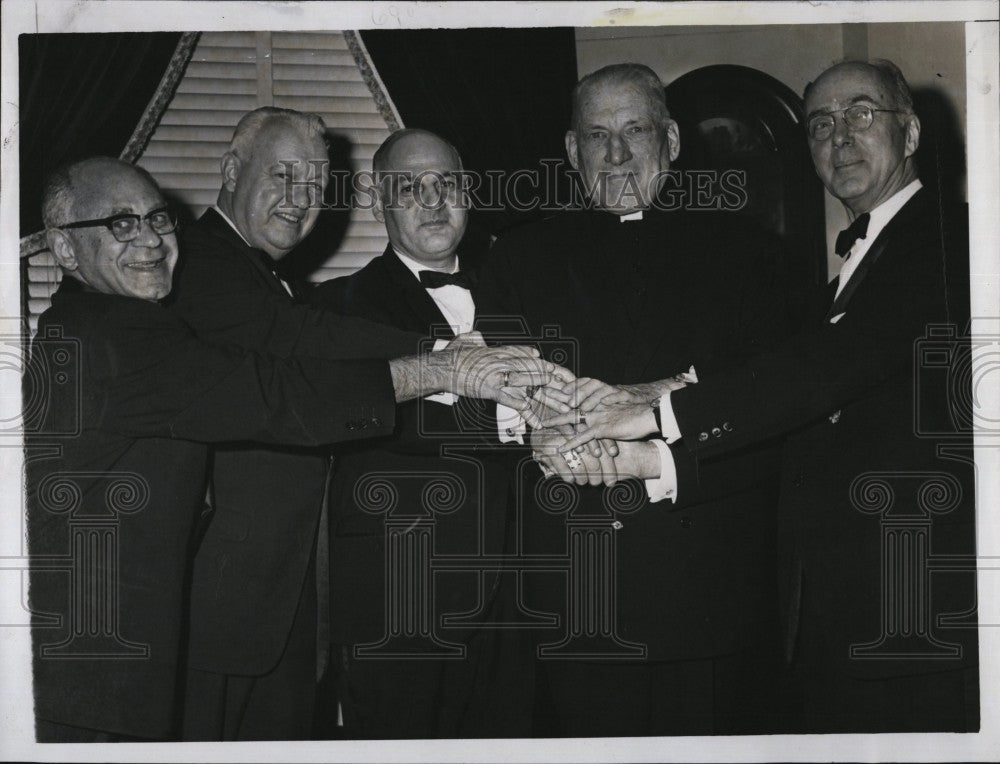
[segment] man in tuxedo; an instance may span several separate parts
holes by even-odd
[[[147,172],[115,159],[95,156],[58,171],[46,182],[43,211],[49,247],[65,275],[49,309],[42,315],[30,362],[41,419],[26,438],[29,551],[41,564],[31,575],[30,603],[33,613],[35,710],[38,742],[98,742],[178,739],[178,692],[181,687],[188,580],[208,469],[207,443],[234,440],[316,447],[333,442],[391,434],[395,421],[395,401],[453,388],[456,369],[440,372],[443,355],[421,373],[416,366],[429,360],[337,360],[307,357],[279,358],[197,339],[188,325],[157,304],[168,294],[177,257],[176,216]],[[350,427],[360,407],[371,411],[370,428]],[[458,363],[485,372],[490,362],[483,356]],[[495,386],[513,362],[494,368]],[[415,388],[407,379],[424,379],[423,388]]]
[[[563,736],[705,734],[760,729],[766,714],[770,671],[762,648],[769,626],[775,488],[771,451],[757,448],[716,466],[706,486],[673,495],[654,482],[600,487],[605,451],[549,461],[548,467],[581,485],[570,497],[529,462],[519,480],[525,518],[524,555],[581,555],[572,530],[587,525],[599,548],[611,550],[608,564],[595,563],[604,599],[590,612],[585,583],[558,571],[526,572],[527,608],[560,614],[560,628],[540,632],[539,698],[550,701],[540,714],[541,733]],[[735,213],[670,211],[658,194],[680,149],[680,134],[666,107],[662,83],[648,67],[621,63],[583,77],[574,90],[572,125],[566,136],[567,153],[589,193],[590,209],[567,211],[509,233],[495,244],[476,298],[484,332],[488,316],[519,316],[535,338],[549,335],[542,352],[573,352],[582,390],[590,391],[595,379],[663,378],[687,373],[694,362],[699,376],[770,347],[789,333],[776,242]],[[548,453],[564,439],[559,433],[535,430],[530,437],[536,454]]]
[[[184,726],[185,739],[301,739],[311,734],[316,680],[316,598],[314,550],[329,458],[316,449],[274,448],[235,442],[214,449],[210,500],[214,512],[194,562]],[[274,267],[310,232],[318,216],[327,179],[325,128],[319,116],[266,107],[244,115],[221,162],[223,181],[217,204],[182,234],[183,257],[169,308],[192,326],[199,337],[281,357],[370,358],[395,359],[415,354],[421,334],[402,331],[304,304],[298,291],[275,274]],[[371,406],[358,405],[344,427],[352,431],[378,430],[383,420]],[[407,389],[424,389],[426,365],[407,363],[399,380]],[[522,364],[506,377],[493,377],[495,384],[528,385],[538,376]],[[453,367],[449,389],[470,381],[477,369]],[[443,363],[431,375],[448,375],[449,364]],[[511,388],[495,389],[499,398],[511,398]]]
[[[588,428],[564,447],[577,447],[589,437],[640,437],[662,431],[678,464],[694,459],[700,464],[778,433],[785,436],[780,508],[783,635],[791,696],[801,712],[796,729],[801,732],[966,731],[978,729],[974,503],[968,377],[968,243],[965,211],[920,185],[914,158],[921,128],[904,76],[891,61],[843,62],[825,71],[805,92],[808,141],[815,167],[826,188],[844,204],[852,223],[836,242],[843,263],[807,330],[773,350],[725,372],[699,374],[699,382],[658,397],[658,409],[650,408],[650,388],[597,394],[580,403]],[[662,474],[656,453],[645,443],[621,444],[620,467],[647,476]],[[695,483],[677,470],[676,488],[682,493]]]
[[[413,644],[405,655],[390,638],[396,599],[387,576],[387,523],[412,522],[407,534],[414,542],[427,522],[434,524],[434,554],[472,556],[502,553],[508,522],[508,481],[514,466],[509,455],[489,448],[472,425],[476,414],[452,396],[434,396],[399,407],[396,433],[360,449],[338,449],[329,494],[330,520],[332,672],[344,728],[336,731],[348,738],[521,737],[530,735],[533,680],[530,646],[520,632],[472,625],[498,617],[500,570],[442,571],[428,581],[409,580],[406,587],[419,587],[433,639]],[[375,218],[384,223],[390,241],[384,253],[351,277],[328,281],[315,288],[314,301],[336,312],[361,317],[446,340],[472,329],[475,307],[471,293],[481,253],[468,246],[458,251],[467,227],[469,200],[461,187],[462,164],[455,148],[427,130],[407,129],[392,133],[373,157]],[[364,487],[380,477],[392,484],[393,504],[373,515]],[[439,506],[427,489],[443,477],[462,490],[457,506]],[[466,626],[443,627],[445,617],[473,613]]]

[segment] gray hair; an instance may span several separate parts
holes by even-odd
[[[229,150],[245,160],[250,156],[254,140],[264,127],[274,121],[282,121],[298,130],[307,139],[318,137],[328,146],[327,126],[321,117],[314,113],[307,113],[289,109],[266,106],[247,113],[238,122],[231,140]]]
[[[911,90],[903,74],[897,65],[888,59],[871,59],[866,61],[845,59],[824,70],[823,74],[832,69],[842,65],[856,65],[869,68],[877,74],[884,84],[893,100],[895,106],[905,115],[912,115],[914,111],[914,104]],[[804,101],[808,98],[809,94],[815,83],[810,81],[804,89],[803,96]]]
[[[47,178],[43,186],[42,201],[42,213],[43,223],[46,228],[56,228],[69,222],[69,218],[76,199],[76,185],[80,176],[84,173],[101,169],[127,169],[140,175],[159,191],[159,186],[149,172],[143,168],[113,157],[101,156],[94,156],[63,165],[52,172]]]
[[[666,102],[665,91],[662,82],[653,70],[644,65],[633,63],[620,63],[606,66],[581,78],[574,88],[572,95],[571,129],[575,130],[578,128],[583,97],[586,90],[598,85],[609,84],[632,84],[637,86],[647,94],[661,121],[670,117]]]

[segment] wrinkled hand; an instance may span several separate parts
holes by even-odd
[[[531,426],[540,426],[540,419],[532,413],[528,390],[548,384],[553,378],[561,379],[573,376],[567,370],[540,358],[537,349],[525,346],[510,346],[488,347],[476,345],[473,341],[463,341],[456,344],[454,340],[445,350],[430,355],[436,363],[451,364],[447,388],[451,392],[462,396],[492,400],[518,411]],[[559,412],[568,410],[565,405]]]
[[[576,449],[595,439],[607,439],[619,441],[636,440],[657,432],[654,410],[648,402],[627,403],[601,403],[586,413],[575,411],[550,417],[545,420],[545,426],[553,427],[572,423],[576,428],[576,434],[567,440],[563,450]]]
[[[615,457],[618,453],[617,446],[611,443],[602,448],[596,441],[590,443],[590,448],[580,448],[575,452],[564,453],[566,440],[574,434],[573,428],[567,425],[559,428],[534,429],[531,434],[531,444],[534,458],[541,466],[547,477],[553,474],[566,482],[571,482],[580,485],[612,485],[619,480],[615,464]]]
[[[481,332],[473,330],[468,332],[456,335],[443,349],[455,349],[466,345],[471,346],[486,347],[486,342]]]
[[[600,404],[627,403],[637,404],[642,403],[650,404],[668,392],[682,388],[697,381],[695,376],[689,371],[656,382],[615,386],[600,384],[602,386],[592,386],[583,391],[578,397],[576,407],[585,413],[592,411]]]

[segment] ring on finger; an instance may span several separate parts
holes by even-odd
[[[502,371],[502,387],[510,387],[510,378],[512,371],[508,369]]]

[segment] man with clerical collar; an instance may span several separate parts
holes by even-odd
[[[569,533],[583,522],[593,523],[610,555],[597,572],[606,596],[597,605],[558,571],[524,571],[525,608],[560,614],[560,627],[535,632],[539,647],[539,734],[570,736],[704,734],[757,730],[771,710],[768,697],[774,657],[764,651],[772,626],[768,614],[775,486],[772,451],[756,450],[711,466],[712,484],[680,495],[656,481],[610,485],[628,473],[614,474],[609,448],[558,457],[556,450],[572,429],[533,431],[531,445],[544,468],[578,484],[578,497],[567,503],[559,490],[528,462],[518,498],[523,505],[522,555],[566,554]],[[561,212],[499,238],[485,267],[477,295],[478,325],[488,335],[487,318],[517,316],[540,341],[543,354],[572,348],[581,395],[609,387],[598,380],[625,380],[655,368],[663,372],[657,379],[687,374],[693,363],[699,375],[771,346],[789,333],[784,291],[777,275],[779,245],[735,212],[666,210],[655,201],[681,148],[681,136],[667,109],[662,83],[652,70],[637,64],[615,64],[583,77],[574,89],[572,124],[566,135],[566,150],[591,202],[589,209]],[[671,512],[674,500],[685,508]]]
[[[838,238],[836,251],[845,260],[824,298],[816,304],[816,321],[781,346],[721,373],[698,372],[698,382],[662,395],[659,384],[626,386],[609,396],[604,389],[582,402],[574,420],[586,419],[585,431],[562,446],[571,450],[593,437],[645,439],[619,445],[619,468],[647,477],[663,476],[682,495],[698,481],[662,466],[663,442],[647,436],[662,435],[678,465],[693,458],[702,463],[777,435],[785,436],[779,511],[780,601],[791,731],[806,733],[973,731],[980,728],[975,617],[975,491],[969,430],[961,424],[972,420],[967,328],[969,319],[968,238],[966,210],[921,186],[914,157],[921,132],[907,80],[891,61],[844,61],[824,71],[805,91],[806,131],[815,169],[829,192],[842,202],[852,223]],[[960,561],[948,574],[929,575],[934,556]],[[937,361],[949,370],[938,375]]]

